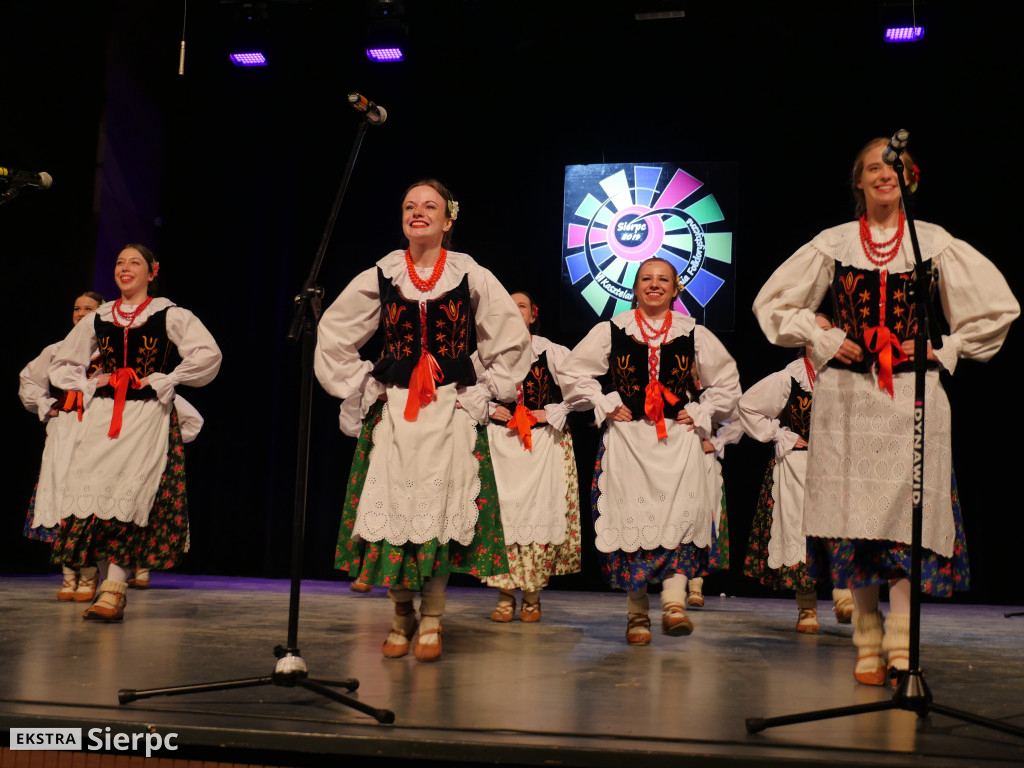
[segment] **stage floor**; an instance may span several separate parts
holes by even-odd
[[[178,733],[179,755],[272,765],[335,764],[346,755],[371,763],[404,759],[487,764],[617,766],[642,759],[645,766],[805,765],[954,766],[1024,765],[1024,740],[936,714],[924,720],[906,711],[879,712],[746,733],[744,720],[888,700],[890,691],[854,683],[851,628],[835,623],[828,603],[819,603],[822,631],[816,637],[795,634],[796,607],[793,600],[708,597],[706,608],[691,612],[697,630],[690,637],[672,638],[656,633],[649,648],[629,648],[625,642],[625,596],[615,593],[545,591],[540,624],[496,624],[487,619],[496,597],[493,589],[460,587],[449,589],[442,661],[386,660],[379,653],[392,613],[384,588],[361,596],[339,582],[303,582],[298,643],[311,677],[333,680],[359,678],[358,700],[395,713],[391,726],[304,689],[273,686],[118,703],[118,691],[271,675],[274,669],[273,648],[287,642],[289,585],[287,581],[160,574],[153,575],[153,590],[130,590],[126,621],[114,625],[84,622],[81,604],[60,604],[54,598],[59,576],[0,576],[0,726],[79,727]],[[922,610],[922,666],[936,702],[1024,728],[1024,617],[1005,616],[1022,609],[926,603]]]

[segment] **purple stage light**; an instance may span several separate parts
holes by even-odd
[[[891,43],[920,41],[924,34],[924,27],[918,26],[910,27],[890,27],[886,29],[885,36],[885,41]]]
[[[262,53],[256,52],[246,52],[242,53],[234,53],[230,54],[231,61],[237,66],[247,67],[256,66],[267,66],[268,63],[266,58]]]
[[[403,53],[401,49],[397,47],[385,47],[381,48],[366,48],[366,56],[372,61],[379,62],[388,62],[403,61]]]

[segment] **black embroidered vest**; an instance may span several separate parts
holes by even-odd
[[[468,283],[468,276],[464,275],[459,285],[439,297],[426,301],[426,335],[427,347],[439,364],[443,377],[440,383],[469,386],[477,382],[470,356],[476,349],[475,326]],[[419,301],[405,298],[399,289],[386,278],[378,266],[378,275],[384,343],[381,357],[372,371],[373,377],[385,384],[407,388],[413,369],[420,359],[422,331]]]
[[[611,349],[609,357],[609,373],[601,379],[604,393],[617,391],[632,414],[634,421],[645,418],[644,404],[646,387],[649,382],[648,348],[645,343],[638,341],[611,322]],[[694,340],[692,334],[678,337],[660,347],[659,379],[680,401],[672,406],[666,401],[664,407],[665,420],[674,419],[686,403],[697,398],[694,368]]]
[[[140,379],[154,373],[169,373],[180,360],[176,347],[168,337],[166,326],[166,309],[154,313],[141,324],[129,328],[127,334],[127,363]],[[94,323],[99,356],[95,362],[99,371],[110,374],[123,367],[125,362],[125,329],[111,321],[104,320],[97,316]],[[139,389],[128,388],[127,400],[156,399],[156,393],[150,386]],[[108,385],[97,389],[96,396],[114,397],[114,388]]]
[[[831,289],[836,326],[846,331],[846,337],[864,347],[864,330],[880,325],[880,299],[882,288],[881,271],[860,269],[836,263]],[[913,338],[917,331],[916,306],[910,295],[915,272],[887,273],[885,281],[885,301],[884,324],[901,342]],[[845,368],[866,373],[875,359],[865,348],[865,359],[859,363],[846,364],[834,359],[829,362],[830,367]],[[938,319],[935,280],[930,283],[931,317]],[[893,366],[893,373],[913,371],[913,362],[906,361]]]
[[[546,352],[540,354],[537,361],[532,364],[526,377],[522,383],[523,405],[530,410],[541,410],[548,404],[561,402],[563,398],[560,390],[554,380],[546,361]],[[501,403],[510,413],[514,413],[517,403],[513,401],[509,403]],[[505,424],[501,420],[491,419],[495,424]],[[549,425],[545,424],[534,425],[535,428]]]
[[[788,400],[779,416],[780,424],[806,440],[809,438],[811,411],[813,394],[804,390],[796,378],[791,377],[791,390]],[[806,450],[806,447],[794,449],[795,450]]]

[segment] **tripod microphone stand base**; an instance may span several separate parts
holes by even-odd
[[[745,722],[747,734],[754,734],[772,727],[809,722],[880,711],[902,710],[914,712],[923,719],[933,712],[1023,738],[1024,729],[933,702],[931,693],[920,669],[893,673],[898,677],[899,683],[890,700],[880,702],[821,710],[771,718],[747,718]]]
[[[378,723],[389,724],[395,722],[395,714],[390,710],[376,708],[338,692],[336,687],[351,692],[358,688],[359,680],[351,679],[339,681],[323,680],[309,677],[306,666],[297,649],[286,649],[279,646],[273,651],[278,660],[273,673],[269,676],[237,679],[198,684],[176,686],[167,688],[139,689],[121,689],[118,693],[119,704],[126,704],[140,699],[162,696],[182,695],[272,685],[284,687],[299,687],[307,689],[373,717]]]

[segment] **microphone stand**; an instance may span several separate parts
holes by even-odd
[[[7,188],[7,189],[0,193],[0,205],[14,199],[20,193],[20,185],[12,183],[10,183]]]
[[[301,360],[302,376],[292,536],[291,573],[287,644],[275,646],[273,652],[277,662],[271,676],[247,678],[155,689],[121,689],[117,695],[121,705],[149,697],[179,695],[271,685],[304,688],[369,715],[380,723],[391,724],[396,718],[392,711],[373,707],[334,690],[339,687],[350,692],[359,688],[358,680],[331,681],[309,677],[298,647],[298,621],[306,513],[309,446],[313,377],[313,364],[323,289],[315,284],[360,149],[367,129],[368,120],[365,116],[360,119],[357,134],[316,255],[310,272],[295,302],[295,311],[287,337],[292,343],[301,340]]]
[[[757,733],[767,728],[866,713],[899,709],[914,712],[923,719],[933,712],[1023,738],[1024,729],[934,702],[920,666],[920,593],[923,515],[922,511],[925,421],[925,395],[928,335],[932,327],[928,321],[930,286],[938,271],[931,266],[926,270],[923,264],[914,221],[905,205],[904,212],[910,236],[915,263],[914,277],[912,281],[917,327],[914,337],[914,371],[915,377],[912,476],[911,586],[909,648],[909,669],[903,672],[894,670],[890,673],[898,682],[891,699],[887,701],[827,709],[770,718],[747,718],[745,722],[748,734]],[[908,198],[901,153],[897,153],[892,165],[897,177],[903,201]],[[932,348],[941,348],[941,340],[933,331]]]

